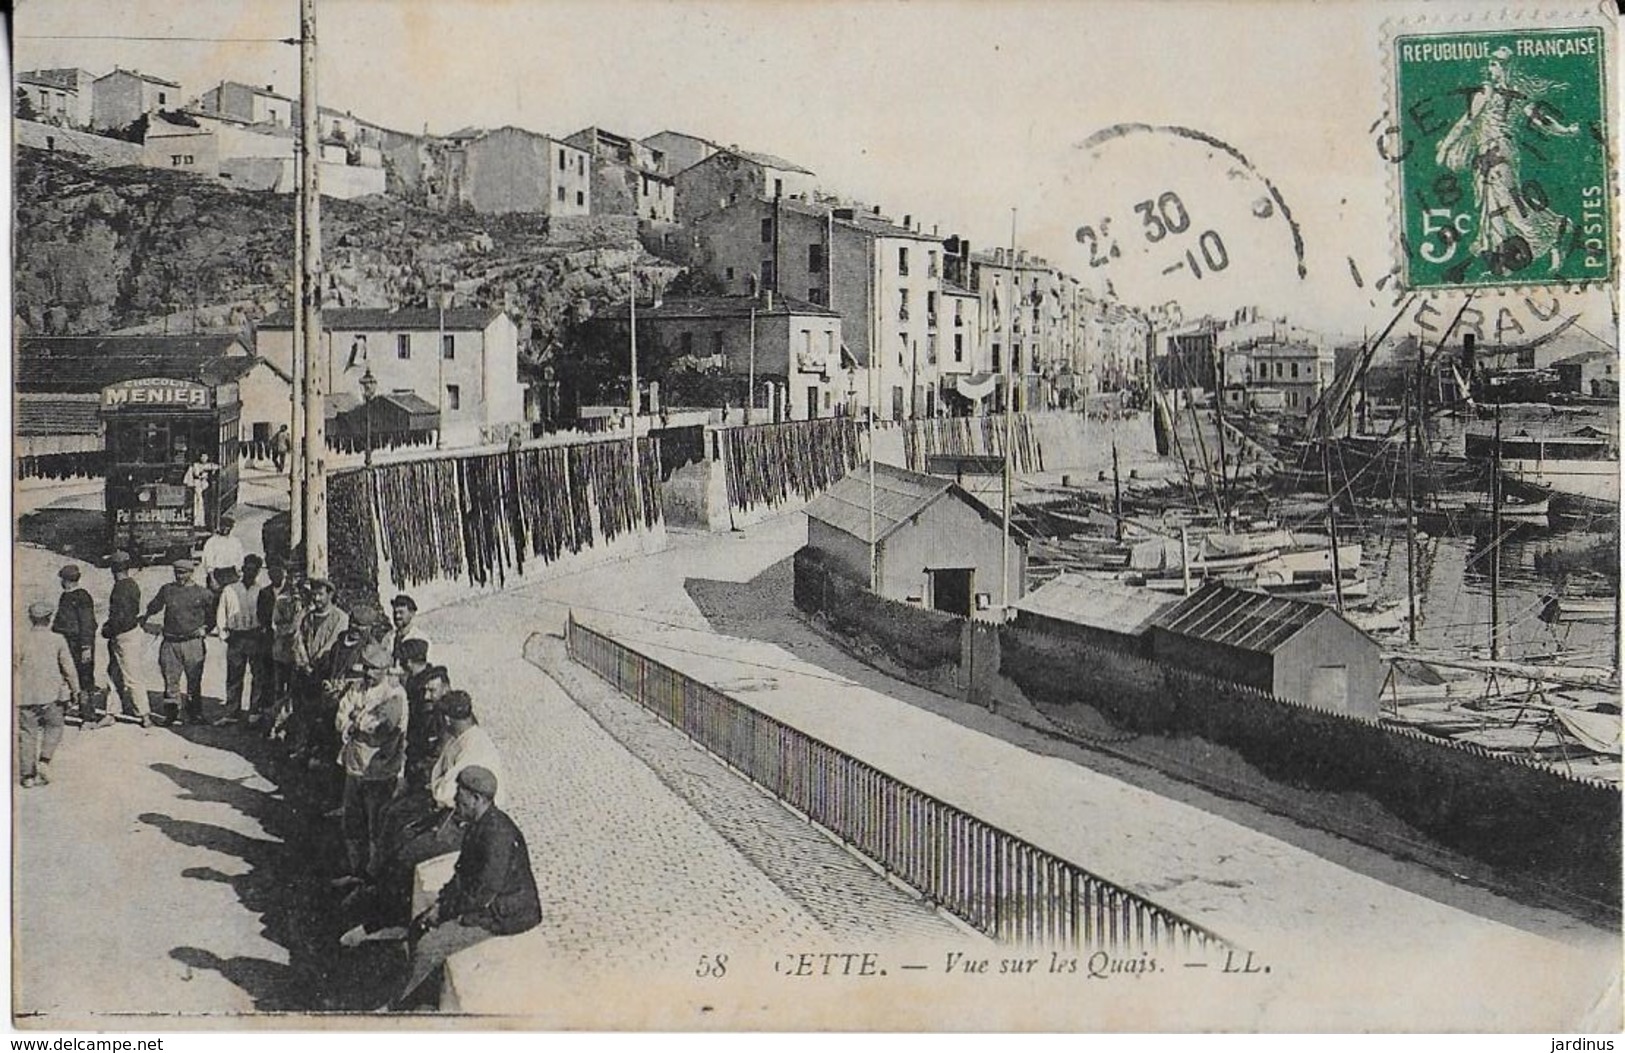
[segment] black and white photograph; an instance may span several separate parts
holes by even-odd
[[[31,1033],[786,1032],[1530,1035],[1534,1052],[1611,1049],[1623,1017],[1617,5],[1516,0],[19,0],[11,14],[12,654],[9,1029]]]

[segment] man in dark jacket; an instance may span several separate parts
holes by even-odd
[[[87,727],[95,723],[94,705],[94,649],[98,628],[94,602],[89,592],[80,586],[81,571],[77,564],[67,564],[58,571],[62,590],[51,627],[52,631],[64,637],[75,664],[80,686],[78,696],[80,715]]]
[[[204,639],[214,607],[214,597],[205,587],[193,583],[194,561],[182,557],[173,562],[174,581],[161,586],[140,622],[145,628],[161,611],[163,616],[160,632],[159,664],[164,683],[164,711],[170,725],[199,724],[203,721],[202,682],[205,658]]]
[[[114,582],[109,599],[107,620],[100,631],[107,642],[110,690],[107,709],[97,727],[112,726],[116,708],[111,691],[116,691],[123,704],[132,708],[143,728],[152,726],[145,678],[135,660],[141,644],[140,620],[142,596],[140,586],[130,574],[131,557],[123,551],[116,551],[110,557],[109,566]]]
[[[441,890],[435,903],[414,920],[410,931],[417,936],[409,976],[395,1004],[402,1004],[450,955],[496,935],[510,935],[528,931],[540,923],[542,911],[524,837],[512,820],[493,804],[497,789],[497,778],[486,768],[472,765],[462,770],[457,781],[456,816],[468,828],[451,879]]]

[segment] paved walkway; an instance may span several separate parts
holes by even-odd
[[[695,578],[742,583],[760,574],[799,544],[800,517],[792,515],[739,536],[677,537],[670,551],[613,571],[601,569],[548,584],[530,617],[555,632],[567,608],[660,659],[901,778],[1191,918],[1256,951],[1273,972],[1248,980],[1239,1027],[1316,1029],[1451,1028],[1564,1029],[1586,1019],[1617,1022],[1619,1011],[1619,939],[1575,923],[1543,921],[1559,939],[1532,934],[1373,879],[1267,834],[1057,758],[1041,756],[856,683],[770,643],[717,635],[694,602]],[[1539,961],[1540,973],[1483,970],[1485,961]],[[746,619],[767,613],[744,609],[728,616]],[[527,593],[505,600],[523,606]]]

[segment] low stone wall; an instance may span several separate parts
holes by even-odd
[[[1194,737],[1234,750],[1249,766],[1259,785],[1364,795],[1434,841],[1532,884],[1553,887],[1603,920],[1619,921],[1622,797],[1615,787],[1570,777],[1542,765],[1272,697],[1264,692],[1037,631],[1006,625],[999,630],[999,675],[1029,699],[1054,706],[1088,706],[1120,729],[1170,739]],[[796,554],[794,598],[797,609],[819,615],[843,638],[886,655],[893,673],[933,691],[955,690],[963,681],[957,632],[941,620],[962,620],[877,597],[829,568],[812,549]],[[1231,786],[1214,786],[1216,791],[1233,794]]]
[[[99,163],[109,165],[140,165],[143,148],[141,144],[28,120],[13,120],[15,146],[81,155]]]

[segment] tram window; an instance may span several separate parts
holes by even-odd
[[[139,462],[151,464],[162,464],[170,459],[170,439],[168,425],[150,421],[140,426]]]

